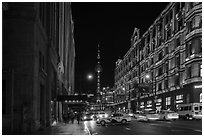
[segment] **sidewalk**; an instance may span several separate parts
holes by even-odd
[[[68,124],[62,123],[58,123],[54,126],[48,128],[41,131],[37,131],[32,134],[33,135],[88,135],[90,134],[85,125],[83,121],[80,121],[80,124],[77,124],[77,121],[74,121],[73,125],[71,122]]]

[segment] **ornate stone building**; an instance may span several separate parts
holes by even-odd
[[[176,110],[179,103],[184,103],[201,102],[202,92],[202,76],[201,72],[202,66],[202,2],[173,2],[168,5],[144,34],[140,36],[139,31],[136,27],[131,39],[132,43],[131,47],[122,59],[120,59],[116,62],[115,75],[115,85],[116,89],[115,92],[116,96],[115,105],[117,110],[124,111],[134,111],[140,109],[151,109],[156,108],[157,110],[168,109]],[[148,89],[142,92],[138,90],[138,85],[140,86],[145,84],[149,85]],[[146,76],[149,76],[147,80]]]

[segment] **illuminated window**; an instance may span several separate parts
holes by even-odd
[[[202,102],[202,93],[200,93],[200,102]]]
[[[167,106],[171,105],[171,97],[166,97],[166,106]]]
[[[152,100],[148,100],[150,101],[147,101],[147,107],[152,107]]]
[[[198,63],[194,63],[192,66],[192,77],[199,77],[200,75],[200,64]]]
[[[140,108],[144,108],[144,102],[141,102],[140,104]]]

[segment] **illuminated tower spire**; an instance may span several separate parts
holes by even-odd
[[[100,74],[102,71],[102,66],[100,64],[100,47],[98,44],[98,49],[97,53],[98,51],[97,58],[97,64],[95,69],[97,73],[97,102],[100,102],[100,90],[101,92],[100,87]]]

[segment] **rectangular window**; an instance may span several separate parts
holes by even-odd
[[[158,69],[158,76],[162,75],[163,74],[163,70],[161,65]]]
[[[190,57],[191,54],[192,56],[192,42],[190,40],[186,45],[186,58]]]
[[[178,55],[176,55],[176,67],[179,67],[180,65],[180,56]]]
[[[170,64],[169,68],[171,69],[175,67],[175,58],[172,58],[170,61],[170,63],[169,66]]]
[[[175,86],[179,86],[180,84],[180,78],[179,74],[176,74],[175,77]]]
[[[166,97],[166,106],[167,106],[171,105],[171,97]]]
[[[161,91],[162,89],[162,82],[158,83],[158,91]]]
[[[140,104],[140,108],[144,108],[144,102],[141,102]]]
[[[176,98],[176,100],[180,100],[183,99],[183,94],[179,95],[177,95]]]
[[[194,31],[194,29],[202,28],[201,27],[202,23],[201,19],[202,21],[201,16],[196,16],[192,19],[193,22],[192,26]]]
[[[169,66],[168,62],[168,60],[165,64],[165,68],[167,73],[169,69],[168,64]]]
[[[190,53],[194,54],[198,54],[202,53],[202,41],[200,37],[197,37],[193,39],[192,43],[191,47],[192,45],[191,50],[192,52]]]
[[[168,54],[169,53],[168,49],[168,45],[166,48],[165,46],[165,54]]]
[[[184,27],[184,23],[183,20],[185,20],[181,17],[178,21],[178,31],[179,31]]]
[[[147,107],[152,107],[152,101],[150,100],[148,101],[147,102]]]
[[[159,54],[158,61],[162,60],[163,56],[163,52],[161,51]]]
[[[179,36],[176,40],[176,47],[180,46],[180,38]]]
[[[192,77],[199,77],[200,76],[199,72],[200,74],[200,64],[198,63],[196,63],[192,65]]]
[[[192,69],[191,68],[193,67],[190,66],[186,68],[186,78],[188,79],[192,77]]]
[[[165,83],[165,89],[168,89],[168,80],[166,78]]]
[[[176,95],[176,102],[177,104],[182,103],[183,103],[183,94],[179,95]]]

